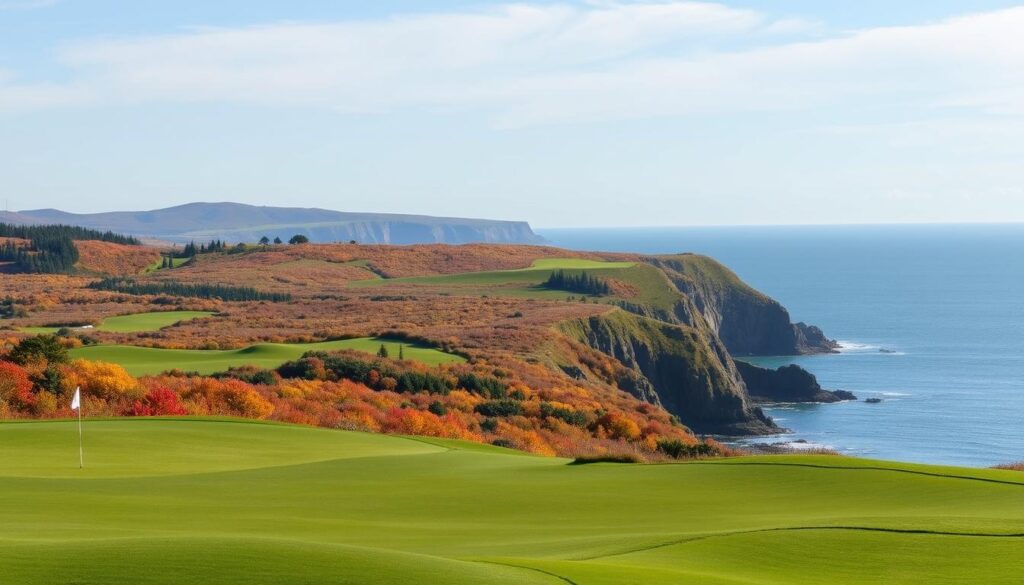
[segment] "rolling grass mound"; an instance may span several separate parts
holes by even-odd
[[[564,459],[536,457],[478,445],[260,423],[206,419],[123,419],[86,422],[86,470],[77,469],[77,431],[74,421],[0,423],[0,508],[5,527],[0,557],[5,583],[140,583],[440,583],[617,584],[1020,583],[1024,545],[1024,478],[1018,472],[934,467],[830,457],[761,457],[663,465],[595,464],[575,467]]]
[[[392,358],[397,358],[401,345],[405,359],[418,361],[431,365],[465,361],[462,357],[417,344],[385,338],[358,338],[353,339],[301,344],[257,344],[240,349],[228,350],[161,349],[122,345],[99,345],[77,348],[69,351],[71,358],[118,363],[134,376],[153,375],[172,369],[207,374],[225,371],[232,367],[250,365],[266,368],[276,368],[287,361],[296,359],[308,351],[334,351],[348,349],[375,354],[382,344],[387,347]]]
[[[105,318],[102,323],[93,329],[97,331],[127,333],[149,331],[155,331],[181,322],[215,315],[211,312],[195,311],[162,311],[131,314]],[[61,327],[23,327],[21,331],[40,334],[48,334],[57,332]]]
[[[391,284],[406,284],[442,286],[447,285],[476,286],[491,286],[511,283],[536,285],[542,283],[556,270],[587,270],[596,272],[634,267],[634,262],[610,262],[571,258],[536,259],[529,268],[478,272],[467,272],[452,274],[368,280],[351,282],[349,286],[360,287],[384,286]]]

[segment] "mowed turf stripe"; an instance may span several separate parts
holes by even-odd
[[[922,535],[960,537],[991,538],[1007,538],[1024,539],[1024,532],[1003,533],[999,532],[965,532],[943,531],[924,529],[910,529],[864,526],[826,526],[806,526],[778,527],[736,531],[698,535],[692,535],[656,544],[625,550],[620,552],[586,557],[582,557],[576,560],[584,561],[606,559],[686,544],[717,538],[725,538],[741,535],[782,532],[819,531],[850,531],[879,532],[891,534]]]
[[[154,584],[203,585],[299,584],[404,585],[416,583],[523,585],[549,585],[563,581],[528,568],[502,567],[435,556],[341,544],[330,544],[261,538],[210,537],[188,535],[177,537],[114,539],[80,542],[6,544],[0,552],[4,582],[26,585],[65,583],[80,585]],[[65,564],[54,559],[69,559]]]
[[[1022,475],[1015,471],[993,470],[974,470],[975,474],[986,473],[1006,475],[1007,479],[963,474],[956,472],[947,472],[929,471],[911,468],[868,464],[852,466],[837,464],[833,465],[829,464],[800,463],[788,461],[732,461],[724,459],[713,461],[697,461],[685,462],[686,465],[745,465],[762,466],[767,465],[776,466],[805,467],[809,468],[839,470],[874,471],[900,473],[955,480],[961,480],[985,482],[1024,487],[1024,479],[1017,480],[1011,476],[1016,475]]]

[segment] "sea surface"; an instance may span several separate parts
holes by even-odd
[[[747,282],[786,305],[793,320],[815,324],[843,344],[843,352],[833,355],[761,358],[755,362],[770,367],[796,362],[817,376],[824,388],[852,390],[861,400],[827,405],[772,406],[765,411],[792,433],[753,441],[788,442],[797,447],[825,446],[844,453],[872,458],[972,466],[1024,461],[1024,225],[903,225],[886,226],[551,229],[537,231],[555,245],[575,249],[653,253],[692,252],[707,254],[725,263]],[[880,404],[864,403],[865,398],[881,398]]]

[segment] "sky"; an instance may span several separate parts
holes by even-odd
[[[0,200],[10,211],[53,207],[76,212],[153,209],[195,201],[233,201],[253,204],[525,220],[538,227],[882,223],[1024,222],[1024,6],[994,0],[837,2],[742,0],[721,3],[623,0],[491,2],[416,0],[258,2],[254,0],[143,2],[88,0],[0,0]]]

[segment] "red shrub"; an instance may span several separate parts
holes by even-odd
[[[174,415],[182,415],[187,413],[178,396],[174,391],[166,387],[158,386],[150,390],[142,400],[135,401],[130,410],[129,414],[133,416],[151,416]]]
[[[29,408],[35,404],[36,398],[32,393],[33,385],[26,370],[16,364],[0,360],[0,402],[5,402],[11,407],[18,410]]]

